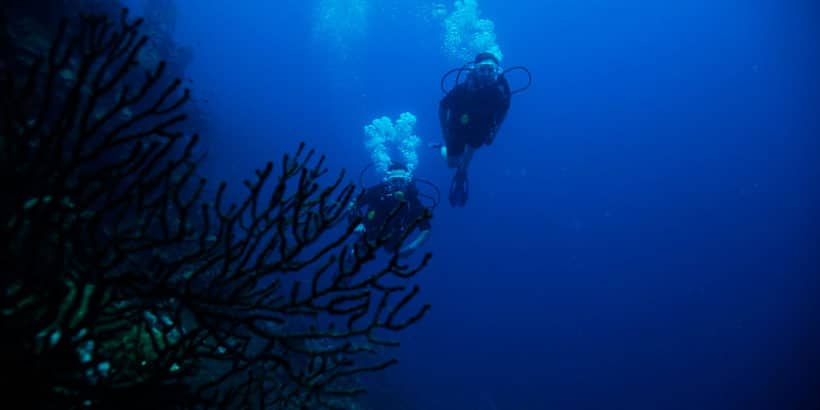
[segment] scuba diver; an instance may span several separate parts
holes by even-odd
[[[428,216],[435,205],[428,207],[421,203],[419,190],[416,184],[417,179],[413,178],[406,166],[393,160],[389,166],[387,173],[382,182],[365,190],[364,194],[348,206],[350,221],[360,216],[363,220],[356,228],[360,245],[365,241],[372,244],[381,239],[388,239],[382,248],[391,253],[398,252],[400,257],[407,257],[422,245],[429,237],[431,226]],[[418,233],[412,241],[400,248],[404,238],[410,239],[407,230],[412,228],[419,229]]]
[[[512,95],[528,88],[531,83],[531,77],[528,70],[522,66],[518,66],[502,70],[496,56],[491,53],[484,52],[477,55],[473,62],[449,71],[442,76],[441,87],[446,94],[439,102],[439,119],[445,144],[431,144],[432,148],[440,148],[442,156],[446,157],[449,168],[455,168],[456,172],[450,187],[449,200],[453,207],[464,207],[468,198],[468,187],[467,170],[475,150],[484,145],[492,145],[510,107]],[[530,77],[527,85],[520,89],[512,91],[505,75],[514,69],[522,69]],[[449,92],[444,89],[444,81],[452,72],[458,72],[455,85]],[[462,71],[468,71],[465,82],[459,82]]]

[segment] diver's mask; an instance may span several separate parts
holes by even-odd
[[[473,64],[472,71],[472,78],[475,85],[481,87],[492,84],[492,83],[496,82],[502,71],[499,65],[495,63],[492,59],[485,59]]]
[[[387,189],[388,193],[392,193],[401,191],[405,189],[410,182],[412,178],[411,173],[407,170],[399,169],[388,170],[384,178],[384,181],[387,185]]]

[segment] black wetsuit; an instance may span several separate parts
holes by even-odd
[[[505,117],[510,106],[511,94],[509,84],[504,76],[500,76],[494,83],[483,87],[474,87],[470,85],[471,80],[463,82],[454,87],[440,102],[439,113],[440,123],[444,133],[448,157],[460,156],[464,151],[467,144],[475,148],[492,143],[499,128]]]
[[[426,209],[419,199],[419,191],[413,182],[409,184],[402,190],[405,203],[388,225],[383,227],[391,212],[402,204],[395,191],[391,191],[389,183],[382,183],[375,186],[368,188],[356,206],[357,214],[362,216],[365,229],[362,239],[372,243],[381,238],[387,237],[388,241],[384,246],[387,251],[391,252],[398,251],[404,231],[409,228],[417,218],[422,217],[425,213]],[[432,228],[428,219],[423,219],[415,227],[423,231]]]

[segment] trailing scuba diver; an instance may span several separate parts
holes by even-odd
[[[432,205],[426,206],[419,198],[427,195],[420,193],[416,182],[422,182],[430,185],[437,190],[431,183],[414,178],[405,165],[392,161],[382,182],[366,189],[363,195],[348,206],[350,220],[360,217],[362,221],[356,228],[358,238],[356,246],[364,246],[366,241],[371,247],[379,240],[387,239],[382,248],[390,253],[398,252],[399,257],[408,257],[429,238],[431,227],[430,221],[432,209],[439,203],[434,197]],[[411,229],[419,231],[413,240],[406,244],[405,239],[410,239]]]
[[[484,145],[492,145],[509,109],[512,95],[528,88],[532,80],[529,71],[523,66],[512,67],[505,70],[501,68],[498,60],[493,54],[484,52],[477,55],[472,63],[450,70],[441,77],[441,89],[446,95],[441,100],[439,106],[439,119],[445,144],[431,144],[435,148],[440,148],[442,156],[446,158],[449,168],[456,169],[450,188],[449,201],[453,207],[463,207],[467,202],[469,190],[467,170],[475,150]],[[517,69],[523,70],[529,77],[528,83],[523,88],[511,91],[505,74]],[[444,89],[445,78],[457,71],[456,84],[449,92]],[[463,71],[468,72],[465,82],[458,82]]]

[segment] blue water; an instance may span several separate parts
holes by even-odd
[[[480,149],[471,165],[471,196],[466,208],[453,209],[445,202],[435,210],[432,239],[424,246],[435,256],[418,280],[433,310],[420,324],[400,334],[399,365],[372,377],[368,405],[375,409],[424,410],[453,409],[813,409],[820,408],[820,314],[820,211],[820,114],[818,4],[810,1],[700,0],[665,2],[594,0],[511,1],[481,0],[482,17],[493,20],[506,65],[526,65],[535,77],[531,89],[514,97],[509,115],[494,145]],[[347,169],[352,179],[370,161],[361,128],[376,117],[410,111],[419,119],[415,130],[425,143],[440,140],[437,115],[440,75],[454,66],[442,50],[441,26],[429,16],[431,1],[335,1],[367,5],[366,16],[335,36],[315,32],[321,2],[181,0],[175,36],[179,43],[194,47],[194,60],[187,73],[197,100],[211,114],[203,137],[210,155],[204,171],[237,186],[252,170],[293,150],[301,139],[327,156],[330,170]],[[435,152],[421,147],[418,175],[447,190],[451,174]],[[513,87],[525,78],[512,77]]]

